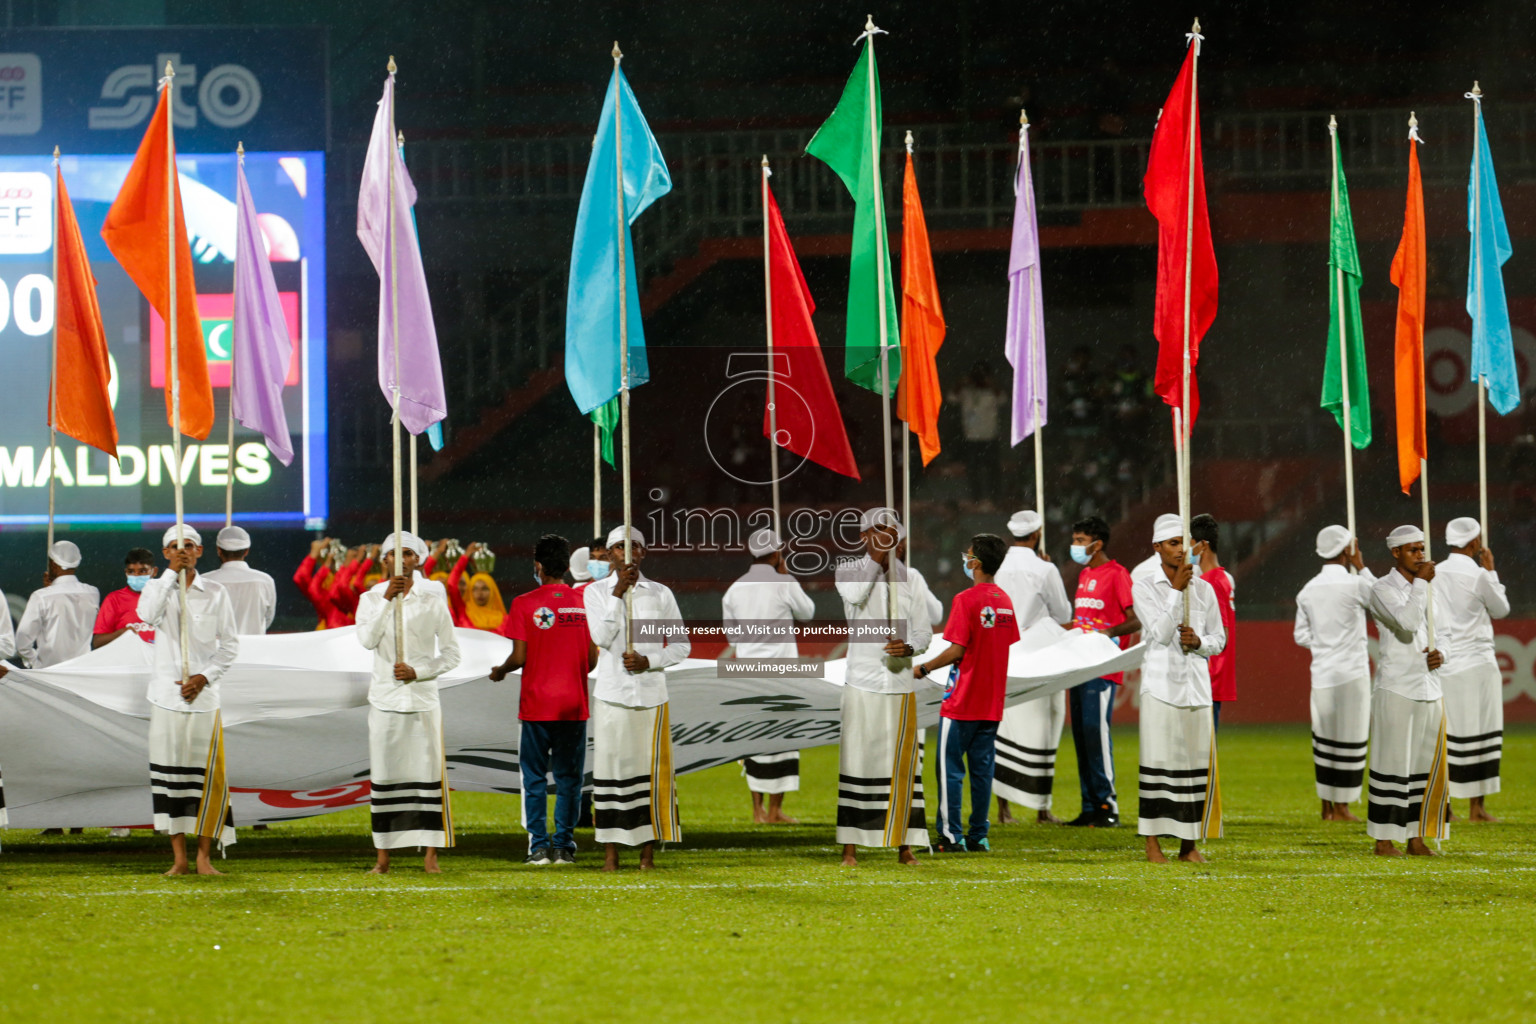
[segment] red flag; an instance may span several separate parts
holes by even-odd
[[[897,413],[918,436],[923,466],[928,465],[939,452],[938,416],[942,399],[935,358],[943,342],[946,332],[934,271],[930,245],[914,171],[912,156],[909,151],[906,163],[903,194],[902,307],[901,320],[902,367],[897,396]]]
[[[776,421],[780,437],[773,439],[765,398],[764,436],[803,457],[837,473],[859,480],[859,475],[812,321],[814,305],[772,192],[765,188],[768,206],[770,279],[772,302]]]
[[[1396,318],[1395,359],[1397,446],[1401,490],[1406,494],[1420,474],[1421,460],[1427,458],[1425,418],[1425,360],[1423,347],[1426,283],[1426,250],[1423,193],[1416,141],[1410,139],[1408,190],[1403,233],[1391,266],[1390,279],[1399,290]]]
[[[56,232],[55,239],[57,258],[54,371],[56,380],[50,388],[49,421],[59,431],[116,458],[118,436],[109,395],[110,374],[108,352],[95,285],[88,257],[62,176],[56,164],[55,171]]]
[[[174,159],[173,141],[168,137],[168,90],[162,86],[159,103],[121,189],[105,219],[101,237],[150,304],[168,325],[171,321],[168,258],[168,175],[173,198],[174,228],[175,289],[178,354],[176,370],[180,381],[181,433],[205,440],[214,424],[213,396],[207,369],[205,345],[197,309],[194,276],[178,182],[167,161]],[[172,389],[166,384],[167,422],[171,420]],[[165,366],[170,381],[169,333],[167,329]]]
[[[1148,207],[1159,223],[1159,246],[1154,334],[1160,345],[1153,390],[1170,406],[1181,407],[1185,310],[1186,258],[1189,263],[1189,339],[1191,374],[1190,425],[1198,413],[1198,394],[1193,371],[1198,359],[1199,343],[1214,319],[1217,307],[1218,276],[1211,236],[1203,174],[1198,99],[1192,86],[1199,41],[1195,39],[1165,104],[1151,142],[1144,192]],[[1193,247],[1189,246],[1191,176],[1193,183]]]

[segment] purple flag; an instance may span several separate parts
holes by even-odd
[[[394,127],[394,73],[387,77],[370,138],[359,192],[357,234],[380,276],[378,348],[379,381],[387,399],[394,407],[398,366],[400,420],[412,434],[419,434],[447,416],[447,406],[431,306],[412,211],[417,193],[399,154]]]
[[[243,156],[237,170],[236,199],[236,251],[234,285],[233,364],[230,401],[233,415],[243,426],[263,433],[269,449],[285,467],[292,463],[294,453],[281,395],[292,357],[292,345],[243,167]]]
[[[1011,444],[1015,446],[1047,422],[1047,395],[1038,231],[1026,125],[1020,127],[1019,161],[1015,183],[1016,198],[1009,265],[1009,299],[1005,349],[1007,359],[1014,371],[1013,383]]]

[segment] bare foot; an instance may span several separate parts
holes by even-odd
[[[1000,798],[998,800],[998,825],[1007,825],[1016,824],[1017,820],[1012,814],[1008,803]]]
[[[436,849],[428,847],[424,855],[423,869],[427,873],[437,874],[441,873],[441,869],[438,863]]]
[[[1501,819],[1491,815],[1487,810],[1481,797],[1472,800],[1469,808],[1468,821],[1484,823],[1499,823]]]
[[[1335,804],[1335,816],[1333,820],[1341,822],[1356,823],[1360,823],[1362,819],[1356,816],[1348,809],[1348,805],[1341,803]]]
[[[1205,863],[1208,861],[1192,842],[1182,848],[1177,858],[1181,861],[1193,863]]]
[[[1326,800],[1321,800],[1321,821],[1328,821],[1336,820],[1334,808],[1335,806],[1333,802]]]
[[[602,870],[606,872],[616,872],[619,868],[618,850],[616,844],[608,843],[605,848],[605,858]]]
[[[189,873],[189,869],[187,863],[179,863],[174,865],[162,874],[169,876],[178,875],[185,875]]]
[[[389,873],[389,867],[386,865],[379,865],[377,864],[369,869],[368,873],[378,875],[384,875]]]
[[[1417,856],[1438,856],[1437,852],[1428,848],[1421,837],[1415,837],[1408,840],[1407,845],[1407,854]]]
[[[1037,824],[1062,824],[1061,820],[1052,814],[1050,810],[1046,809],[1038,811],[1036,820]]]
[[[1447,804],[1446,816],[1445,821],[1453,823],[1463,821]]]
[[[1146,838],[1146,856],[1148,861],[1152,863],[1168,863],[1167,858],[1161,849],[1156,837],[1150,836]]]
[[[780,811],[776,811],[770,816],[769,816],[766,823],[773,824],[781,824],[796,825],[800,823],[798,819],[789,816]]]
[[[224,873],[216,869],[209,863],[205,861],[199,861],[197,867],[197,874],[202,875],[223,875]]]
[[[1400,856],[1404,854],[1390,840],[1377,840],[1374,849],[1375,854],[1379,856]]]
[[[857,867],[856,847],[852,844],[845,844],[843,848],[843,855],[841,861],[841,865],[845,867]]]
[[[919,862],[909,846],[901,846],[898,850],[898,863],[908,866],[917,866]]]
[[[754,807],[752,818],[754,824],[768,824],[769,820],[768,816],[764,810],[760,807]]]
[[[641,871],[649,871],[654,869],[654,843],[647,843],[642,845],[641,849],[639,866]]]

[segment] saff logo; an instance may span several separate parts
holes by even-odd
[[[533,614],[533,619],[535,624],[539,629],[546,630],[551,628],[555,624],[556,618],[554,612],[550,609],[546,607],[540,607]]]
[[[996,623],[996,611],[990,606],[984,606],[981,610],[980,616],[982,628],[993,628]]]

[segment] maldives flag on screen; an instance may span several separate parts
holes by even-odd
[[[770,441],[837,473],[859,480],[859,475],[812,321],[814,305],[772,191],[765,188],[769,225],[769,254],[773,347],[776,418],[771,425],[765,398],[764,434]],[[778,437],[772,433],[776,424]]]
[[[1198,394],[1194,374],[1201,340],[1212,323],[1217,309],[1218,276],[1210,229],[1203,173],[1198,100],[1193,80],[1199,40],[1194,38],[1187,50],[1185,62],[1164,105],[1151,144],[1143,188],[1147,206],[1159,223],[1159,239],[1154,334],[1160,344],[1153,389],[1170,406],[1181,407],[1186,293],[1186,262],[1188,266],[1188,311],[1191,376],[1189,422],[1184,429],[1191,428],[1198,412]],[[1193,214],[1192,234],[1190,230],[1191,205]]]

